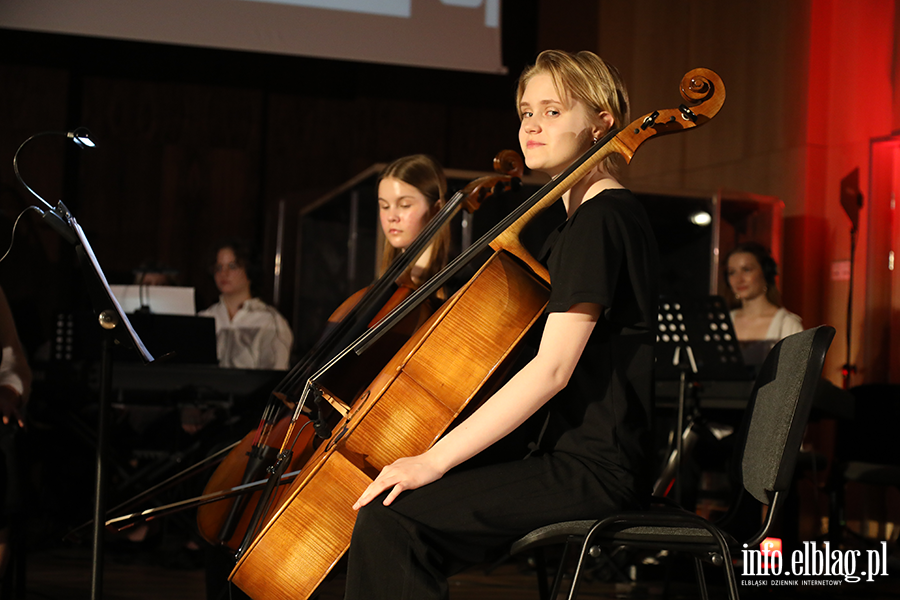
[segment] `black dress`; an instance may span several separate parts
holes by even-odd
[[[402,494],[388,507],[382,506],[383,495],[360,510],[350,546],[346,598],[434,599],[448,597],[446,578],[466,567],[502,555],[511,542],[532,529],[558,521],[590,518],[637,503],[650,491],[646,464],[652,453],[650,431],[653,355],[657,310],[658,253],[647,215],[637,199],[627,190],[606,190],[584,203],[548,239],[541,257],[551,274],[552,290],[546,312],[565,312],[575,303],[592,302],[605,307],[566,388],[547,403],[545,424],[527,459],[453,472],[424,487]]]

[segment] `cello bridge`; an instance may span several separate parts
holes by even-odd
[[[322,392],[321,397],[336,411],[340,414],[342,418],[346,418],[350,411],[351,407],[323,389]]]

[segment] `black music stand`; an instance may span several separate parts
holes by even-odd
[[[154,360],[135,331],[111,290],[104,273],[81,227],[60,200],[53,213],[55,219],[52,225],[65,239],[74,245],[86,284],[92,307],[97,317],[102,334],[101,351],[101,376],[99,392],[96,454],[95,497],[94,508],[91,599],[98,600],[102,595],[103,559],[103,538],[105,515],[107,423],[111,396],[112,368],[112,344],[116,342],[133,347],[140,355],[145,364]]]
[[[706,379],[746,379],[746,372],[738,342],[726,303],[720,295],[711,297],[681,300],[668,298],[659,303],[655,375],[658,380],[679,380],[674,461],[670,459],[667,465],[672,465],[671,473],[674,477],[674,500],[680,504],[681,498],[682,461],[684,449],[685,415],[688,381]]]
[[[139,353],[146,364],[154,360],[134,330],[112,292],[104,274],[82,229],[61,200],[54,207],[30,187],[20,175],[18,167],[18,155],[28,143],[38,137],[49,135],[63,135],[81,148],[94,148],[95,144],[86,128],[81,127],[71,131],[48,131],[32,135],[19,146],[13,157],[13,169],[19,183],[42,204],[43,208],[33,205],[26,208],[36,210],[48,225],[75,247],[95,313],[103,335],[102,348],[100,394],[98,416],[97,453],[92,589],[91,600],[100,598],[102,586],[102,541],[104,508],[106,431],[112,372],[111,345],[113,340],[133,346]]]

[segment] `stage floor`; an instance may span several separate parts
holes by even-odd
[[[204,569],[199,565],[181,564],[176,566],[164,565],[167,560],[157,552],[145,555],[108,553],[103,566],[102,599],[111,600],[205,600]],[[87,600],[91,598],[92,569],[90,549],[62,547],[31,552],[27,557],[24,600]],[[451,600],[538,600],[535,576],[526,563],[509,561],[496,566],[488,574],[484,568],[475,568],[452,579]],[[900,600],[900,573],[873,583],[848,584],[827,588],[741,588],[741,598],[764,598],[768,600],[785,598],[844,598],[856,600]],[[633,583],[616,583],[599,579],[608,579],[608,573],[597,573],[601,576],[585,581],[578,597],[584,599],[652,599],[665,597],[662,580]],[[674,600],[698,598],[697,589],[691,580],[680,577],[693,575],[687,562],[670,584],[668,598]],[[343,593],[343,576],[337,573],[322,585],[316,596],[317,600],[341,600]],[[709,569],[710,598],[726,598],[727,594],[715,569]]]

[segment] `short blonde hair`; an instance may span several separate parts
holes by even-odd
[[[550,74],[557,92],[561,95],[570,95],[582,102],[595,113],[606,112],[613,116],[613,128],[619,129],[628,124],[630,108],[627,90],[616,68],[592,52],[582,51],[575,54],[558,50],[546,50],[539,54],[534,65],[526,68],[519,79],[517,88],[516,105],[520,120],[522,117],[520,105],[526,86],[533,77],[540,74]],[[611,173],[619,172],[621,156],[616,153],[604,160],[604,168]]]

